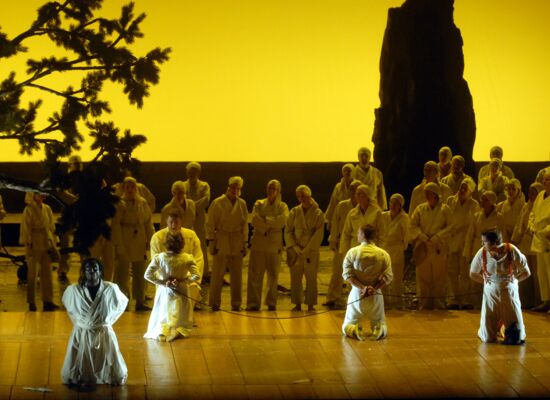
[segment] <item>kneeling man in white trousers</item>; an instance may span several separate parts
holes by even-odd
[[[526,258],[517,247],[509,243],[502,243],[502,233],[497,229],[491,229],[482,233],[482,240],[483,246],[476,254],[471,264],[470,271],[470,277],[475,281],[483,284],[483,295],[480,325],[478,336],[484,342],[496,342],[498,332],[501,326],[505,327],[504,344],[524,344],[526,335],[522,315],[518,286],[518,282],[528,278],[530,273]]]
[[[393,276],[391,266],[391,260],[388,253],[374,244],[374,240],[376,236],[376,229],[370,225],[364,225],[358,231],[358,241],[362,244],[352,248],[347,252],[343,264],[343,276],[352,286],[348,299],[348,303],[342,330],[344,335],[364,341],[362,322],[365,317],[369,319],[372,331],[369,340],[382,340],[387,334],[387,328],[385,322],[384,301],[381,289],[392,281]]]

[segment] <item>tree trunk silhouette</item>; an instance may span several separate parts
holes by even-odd
[[[467,82],[463,79],[464,63],[461,35],[453,20],[453,0],[406,0],[401,7],[389,9],[387,25],[383,41],[380,63],[380,107],[375,110],[375,123],[373,136],[375,165],[383,172],[388,195],[398,192],[404,195],[408,202],[413,188],[420,182],[424,163],[429,160],[438,161],[438,149],[443,146],[449,146],[455,155],[462,155],[466,161],[465,172],[473,176],[475,169],[472,156],[476,128],[472,99]]]

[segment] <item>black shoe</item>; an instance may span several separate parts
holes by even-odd
[[[260,308],[257,306],[250,306],[246,308],[246,311],[250,311],[255,312],[260,311]]]
[[[35,303],[29,303],[29,311],[34,312],[38,311],[37,310],[37,307]]]
[[[550,305],[546,302],[544,302],[540,304],[539,305],[532,308],[531,311],[540,312],[545,312],[549,311],[550,307]]]
[[[268,305],[268,311],[276,311],[276,306],[274,305]]]
[[[46,312],[54,311],[60,308],[61,307],[57,305],[52,302],[44,302],[43,307],[43,311]]]
[[[328,302],[321,304],[331,310],[334,310],[339,308],[338,304],[334,301],[326,301]]]
[[[460,308],[460,306],[459,305],[455,303],[456,304],[448,304],[446,307],[447,310],[459,310]]]
[[[220,306],[218,305],[213,305],[212,307],[211,305],[211,310],[214,312],[216,312],[220,310]]]
[[[236,311],[237,312],[241,311],[241,307],[239,306],[232,306],[231,309],[232,311]]]
[[[301,311],[301,304],[297,304],[291,311]]]
[[[135,310],[136,312],[147,311],[151,311],[151,308],[148,306],[142,303],[138,303],[137,305],[136,303]]]

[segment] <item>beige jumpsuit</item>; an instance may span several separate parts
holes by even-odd
[[[451,212],[448,206],[439,201],[435,207],[431,208],[428,202],[420,204],[415,210],[411,218],[411,237],[416,238],[422,233],[426,235],[429,239],[426,243],[428,252],[426,257],[420,264],[416,266],[417,280],[419,285],[418,292],[418,309],[441,309],[445,308],[445,285],[447,264],[448,241],[452,227]]]
[[[324,216],[322,212],[314,202],[304,213],[304,209],[301,204],[291,209],[286,223],[284,236],[287,249],[295,246],[299,248],[298,253],[298,257],[294,265],[290,266],[291,284],[291,303],[298,305],[304,303],[309,306],[313,306],[317,304],[317,280],[319,261],[319,249],[323,238],[324,230]],[[302,281],[304,274],[306,281],[306,291],[305,302],[303,298],[303,285]]]
[[[375,167],[371,165],[367,170],[363,169],[360,165],[356,165],[352,173],[353,178],[362,182],[371,188],[376,194],[376,199],[379,207],[384,210],[387,209],[387,202],[386,193],[383,181],[383,175],[381,171]]]
[[[204,256],[204,276],[210,276],[210,271],[208,253],[206,243],[206,210],[210,202],[210,187],[208,183],[200,180],[193,186],[188,179],[184,183],[186,191],[186,197],[194,201],[195,205],[195,213],[194,230],[200,241],[202,252]]]
[[[522,305],[527,308],[531,308],[540,304],[540,293],[538,280],[537,261],[536,253],[531,250],[533,238],[532,232],[528,229],[529,217],[535,201],[529,201],[524,204],[512,235],[512,242],[515,243],[522,253],[526,256],[530,270],[531,276],[519,283],[519,292]]]
[[[405,261],[404,252],[408,246],[410,235],[410,219],[407,213],[402,210],[392,219],[390,211],[383,212],[381,218],[383,227],[383,236],[381,237],[380,246],[390,255],[393,278],[390,286],[386,286],[384,292],[390,295],[388,303],[390,305],[402,306],[403,285]]]
[[[340,254],[346,254],[349,249],[360,244],[357,237],[358,231],[362,226],[368,224],[376,228],[376,236],[375,243],[379,243],[380,237],[382,236],[383,228],[381,218],[382,213],[379,207],[370,203],[366,210],[362,210],[359,204],[351,210],[350,210],[346,217],[340,240]]]
[[[424,179],[421,183],[414,188],[412,193],[409,205],[409,210],[408,214],[412,217],[415,210],[418,206],[426,201],[425,189],[425,185],[428,183]],[[440,181],[436,182],[440,187],[441,192],[440,201],[444,205],[448,197],[452,195],[450,187]]]
[[[471,198],[462,204],[458,195],[453,195],[447,199],[447,204],[451,211],[452,228],[449,243],[448,267],[447,272],[447,303],[454,305],[473,305],[473,299],[471,294],[475,289],[469,276],[469,271],[470,267],[469,263],[470,259],[465,257],[463,253],[466,241],[467,232],[474,219],[475,214],[481,209],[477,201]]]
[[[332,222],[333,216],[337,206],[341,201],[346,200],[350,198],[349,189],[349,183],[347,186],[343,177],[341,181],[336,184],[332,192],[329,204],[325,213],[325,217],[326,221],[329,225],[329,229],[330,231],[330,226]]]
[[[333,251],[332,270],[331,279],[328,287],[326,301],[329,302],[340,302],[342,295],[342,287],[343,283],[342,266],[344,254],[340,252],[340,241],[347,215],[354,207],[350,199],[346,199],[338,203],[333,214],[330,226],[330,232],[328,240],[330,247]]]
[[[48,205],[44,204],[40,206],[34,200],[25,206],[22,217],[19,240],[20,244],[25,246],[28,267],[27,282],[27,301],[30,305],[35,303],[35,295],[37,275],[40,269],[40,278],[41,296],[44,303],[53,301],[53,290],[51,260],[47,250],[56,245],[55,228],[55,224],[53,214],[51,209]]]
[[[541,299],[543,301],[550,301],[550,195],[546,196],[546,192],[543,190],[538,194],[529,217],[529,227],[534,233],[531,248],[537,255],[537,268]]]
[[[450,189],[450,195],[454,195],[455,194],[459,191],[460,187],[461,184],[464,179],[469,178],[473,180],[471,177],[466,174],[463,173],[459,178],[455,178],[454,174],[449,174],[440,180],[440,182],[447,185]]]
[[[243,257],[246,250],[248,239],[248,213],[245,201],[238,197],[233,205],[228,197],[224,194],[213,201],[210,206],[206,228],[206,235],[208,239],[213,241],[215,252],[211,274],[209,301],[211,307],[219,307],[221,303],[221,294],[223,283],[223,277],[227,267],[230,273],[231,299],[231,307],[235,309],[240,308],[242,301],[242,275]]]
[[[267,198],[256,201],[253,209],[251,222],[253,229],[249,262],[247,290],[247,308],[259,308],[261,304],[261,298],[263,287],[264,276],[267,272],[267,292],[265,300],[265,304],[269,306],[276,306],[277,302],[277,292],[278,278],[280,267],[280,255],[283,248],[283,227],[285,226],[289,213],[288,206],[283,202],[277,199],[271,205]]]
[[[145,283],[144,274],[147,262],[147,252],[150,240],[154,232],[154,228],[152,222],[152,215],[146,200],[139,196],[132,200],[122,199],[117,206],[117,211],[112,221],[113,239],[118,257],[114,275],[114,282],[117,283],[123,293],[129,298],[129,289],[130,267],[132,271],[132,293],[137,304],[143,304],[145,295]]]

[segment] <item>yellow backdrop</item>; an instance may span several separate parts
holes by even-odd
[[[172,59],[162,67],[161,84],[154,87],[142,110],[130,107],[118,88],[106,87],[106,93],[114,111],[111,117],[119,127],[148,135],[148,143],[135,153],[143,161],[175,161],[192,159],[203,161],[340,161],[354,159],[359,146],[370,145],[374,119],[373,111],[378,105],[379,59],[388,8],[401,5],[401,0],[175,0],[150,1],[138,0],[135,7],[148,15],[143,27],[146,37],[135,46],[137,54],[155,46],[173,47]],[[550,101],[550,0],[455,0],[455,21],[464,38],[465,75],[474,99],[477,124],[477,139],[474,152],[475,160],[486,160],[491,145],[500,144],[504,149],[504,159],[512,161],[550,161],[550,113],[547,109]],[[0,20],[3,30],[12,36],[28,27],[41,0],[22,0],[14,7],[4,8]],[[18,154],[16,143],[2,142],[0,161],[39,160],[41,154],[29,159]],[[13,68],[21,78],[24,68],[20,58],[0,62],[0,79]],[[29,42],[32,55],[48,55],[51,51],[40,40]],[[116,16],[124,0],[105,0],[105,14]],[[91,156],[85,145],[81,154],[85,160]]]

